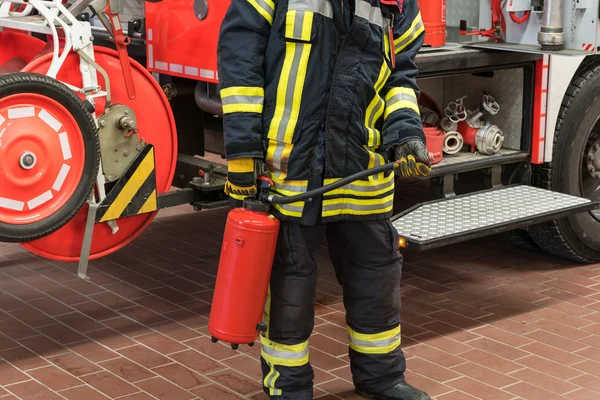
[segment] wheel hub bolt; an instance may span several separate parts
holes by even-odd
[[[23,153],[20,159],[20,164],[23,169],[30,169],[34,167],[36,163],[36,159],[35,155],[31,152],[27,152]]]

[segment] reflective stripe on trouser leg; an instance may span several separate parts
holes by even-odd
[[[309,361],[309,347],[308,340],[312,332],[314,321],[313,303],[316,292],[317,268],[312,256],[321,244],[324,234],[324,226],[307,227],[294,223],[282,222],[280,229],[271,279],[265,319],[268,319],[268,337],[261,337],[261,361],[264,391],[271,397],[281,396],[284,400],[287,396],[305,392],[312,393],[314,374]]]
[[[342,279],[344,288],[344,302],[349,333],[351,369],[354,383],[361,390],[374,393],[380,392],[404,380],[406,361],[400,345],[400,285],[402,257],[398,250],[398,234],[388,220],[376,221],[347,221],[327,224],[327,240],[332,261]]]
[[[401,328],[399,324],[397,327],[386,331],[372,334],[365,334],[354,331],[350,326],[348,326],[349,340],[349,345],[351,349],[360,353],[367,354],[386,354],[392,352],[401,345]]]

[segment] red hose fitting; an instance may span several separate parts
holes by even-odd
[[[457,130],[463,138],[465,144],[469,146],[470,152],[476,152],[476,135],[479,129],[480,128],[473,127],[469,124],[467,120],[459,122]]]
[[[517,17],[515,12],[511,11],[510,10],[509,15],[512,21],[518,24],[521,24],[525,22],[529,19],[530,13],[530,11],[525,11],[523,15],[521,17]]]

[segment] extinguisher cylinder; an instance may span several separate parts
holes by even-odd
[[[259,326],[263,320],[264,310],[280,225],[279,221],[267,212],[255,211],[245,208],[236,208],[229,212],[227,219],[209,320],[209,331],[213,338],[232,344],[251,344],[257,339]]]
[[[425,45],[433,47],[441,47],[445,45],[446,41],[446,0],[420,0],[418,1],[420,9],[425,30]]]

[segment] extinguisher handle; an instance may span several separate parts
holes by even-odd
[[[269,191],[274,185],[273,181],[270,177],[263,175],[257,176],[257,191],[256,202],[268,205],[268,201]]]
[[[259,188],[266,187],[264,188],[269,188],[274,186],[274,183],[272,179],[267,176],[266,176],[262,175],[264,176],[259,176],[257,179]]]

